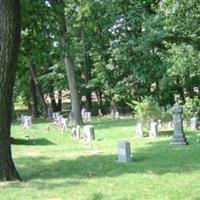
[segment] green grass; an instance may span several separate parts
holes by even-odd
[[[36,121],[30,130],[24,130],[17,124],[12,125],[12,136],[16,138],[15,142],[12,146],[14,160],[18,171],[24,181],[22,182],[0,183],[0,200],[85,200],[124,200],[147,199],[159,200],[200,199],[200,131],[185,131],[190,145],[182,147],[174,147],[170,145],[172,131],[161,132],[159,139],[150,139],[146,137],[141,139],[135,138],[134,129],[135,121],[131,119],[118,120],[114,121],[106,118],[100,119],[96,118],[91,123],[95,125],[96,139],[91,145],[86,145],[83,141],[72,138],[69,131],[63,135],[57,126],[50,122],[43,120]],[[117,142],[122,139],[125,139],[131,142],[133,162],[126,164],[116,162]],[[50,132],[45,131],[46,125],[50,125]],[[29,140],[24,139],[26,135],[30,136]]]

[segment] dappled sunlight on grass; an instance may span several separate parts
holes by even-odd
[[[16,123],[12,128],[13,145],[12,146],[15,163],[20,174],[24,181],[20,182],[6,183],[0,186],[1,195],[7,200],[12,199],[22,199],[25,195],[27,200],[32,199],[66,199],[89,200],[108,200],[157,199],[174,199],[195,198],[199,195],[200,163],[200,131],[186,131],[186,136],[189,142],[187,146],[176,147],[170,145],[172,134],[171,130],[161,130],[157,139],[149,139],[148,137],[140,138],[135,138],[134,127],[136,123],[133,119],[124,119],[114,120],[104,118],[102,121],[96,118],[95,120],[88,123],[95,126],[96,140],[90,144],[85,144],[83,140],[72,138],[69,130],[63,135],[58,127],[51,122],[45,120],[37,121],[30,130],[24,130]],[[133,158],[132,162],[128,163],[122,163],[116,162],[117,144],[120,139],[130,140]],[[182,187],[187,187],[188,183],[190,186],[189,191],[182,191]],[[45,126],[49,126],[49,131],[45,131]],[[27,134],[30,138],[26,139]]]

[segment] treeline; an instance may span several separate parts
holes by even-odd
[[[104,110],[105,105],[114,108],[120,105],[124,105],[132,100],[141,101],[144,96],[151,96],[162,106],[166,107],[174,103],[174,95],[178,93],[183,103],[187,97],[192,98],[196,97],[200,98],[200,86],[199,82],[200,74],[200,28],[199,24],[200,18],[200,2],[196,0],[183,0],[179,1],[167,0],[60,0],[33,1],[24,0],[21,5],[22,27],[21,49],[17,72],[17,80],[15,88],[15,101],[22,101],[32,109],[34,116],[38,117],[40,112],[47,116],[46,96],[50,97],[53,111],[60,111],[62,107],[62,91],[69,89],[71,94],[72,108],[75,118],[75,123],[80,123],[80,107],[84,105],[89,110],[93,109],[91,94],[95,94],[98,101],[98,109]],[[59,101],[55,102],[55,91],[57,91]]]

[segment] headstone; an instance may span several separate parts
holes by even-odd
[[[94,126],[89,125],[85,125],[87,126],[84,126],[84,133],[85,141],[88,142],[92,142],[90,141],[95,140],[95,137]]]
[[[115,119],[119,119],[119,112],[117,110],[115,113]]]
[[[84,121],[85,117],[86,109],[84,108],[82,108],[81,113],[82,118]]]
[[[137,138],[138,137],[139,138],[143,137],[143,124],[142,123],[138,123],[135,130]]]
[[[198,128],[198,118],[194,117],[190,119],[190,128],[193,130],[197,130]]]
[[[172,109],[173,115],[174,132],[173,139],[171,143],[171,144],[176,145],[186,145],[187,143],[187,139],[186,141],[185,135],[183,131],[183,121],[182,116],[183,110],[182,106],[181,106],[177,103],[176,102]]]
[[[157,137],[158,133],[158,126],[157,122],[152,122],[150,123],[149,136],[150,138],[154,138]]]
[[[30,128],[32,124],[32,117],[30,116],[24,116],[23,121],[23,128],[26,129]]]
[[[72,136],[75,137],[76,137],[76,128],[74,126],[72,129]]]
[[[98,114],[99,116],[103,116],[103,115],[100,108],[99,110],[98,108]]]
[[[115,112],[112,108],[111,113],[112,120],[113,119],[115,119]]]
[[[118,160],[119,162],[123,162],[127,163],[125,162],[130,162],[131,160],[131,153],[130,142],[126,141],[119,141],[118,146]]]
[[[61,123],[61,130],[63,134],[65,133],[68,125],[68,120],[66,118],[62,118]]]
[[[80,139],[81,136],[80,127],[81,126],[77,125],[76,130],[76,135],[77,139]]]
[[[161,129],[162,127],[162,121],[160,120],[158,120],[158,129]]]

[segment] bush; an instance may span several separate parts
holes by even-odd
[[[170,110],[166,110],[168,111],[163,111],[162,114],[162,121],[164,122],[168,122],[172,121],[172,116],[173,118],[172,111]]]
[[[152,121],[158,121],[156,120],[161,119],[162,115],[161,109],[156,101],[151,97],[145,97],[141,102],[133,101],[130,103],[127,104],[134,110],[135,118],[143,122],[144,123],[150,123]]]
[[[190,121],[190,118],[194,117],[198,117],[198,115],[200,111],[200,99],[198,97],[192,98],[194,99],[187,97],[185,103],[183,107],[183,114],[184,118],[188,121]]]

